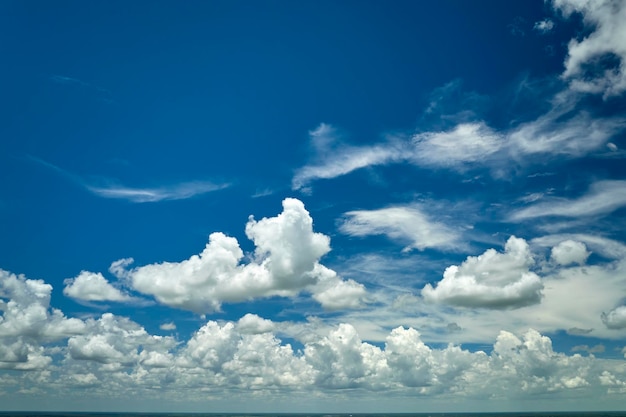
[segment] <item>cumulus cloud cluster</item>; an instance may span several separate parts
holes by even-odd
[[[419,332],[413,328],[397,327],[388,334],[382,347],[364,342],[351,324],[342,323],[323,335],[309,334],[301,340],[303,348],[296,350],[278,336],[284,323],[271,321],[249,313],[236,322],[207,321],[186,342],[167,336],[150,335],[142,326],[127,318],[105,313],[101,317],[82,320],[65,318],[59,311],[50,309],[47,303],[51,287],[41,281],[30,280],[3,272],[2,279],[3,313],[0,325],[0,364],[5,368],[28,370],[32,373],[12,374],[7,377],[17,383],[32,374],[47,384],[45,390],[63,392],[74,387],[82,387],[82,395],[95,395],[104,386],[112,396],[129,392],[192,399],[204,388],[269,392],[277,388],[296,391],[304,389],[328,395],[338,389],[353,389],[438,395],[482,396],[484,392],[505,398],[530,392],[556,392],[587,387],[593,379],[603,376],[609,389],[626,378],[626,372],[613,369],[605,361],[576,354],[570,356],[553,351],[550,339],[531,329],[519,337],[503,330],[490,351],[470,351],[454,345],[435,349],[424,343]]]
[[[133,290],[152,296],[160,303],[202,314],[219,310],[223,302],[238,302],[272,296],[294,297],[303,291],[308,291],[324,308],[333,309],[359,307],[366,296],[365,286],[352,280],[343,280],[334,272],[319,263],[320,258],[330,251],[330,240],[327,236],[313,231],[313,220],[301,201],[288,198],[283,201],[283,212],[274,217],[257,220],[251,216],[245,228],[246,236],[255,243],[255,250],[249,262],[244,263],[244,253],[236,239],[219,232],[212,233],[206,246],[202,252],[180,262],[164,262],[127,269],[133,260],[125,259],[114,262],[110,268],[112,273],[130,283]],[[126,301],[130,297],[108,283],[102,274],[83,271],[75,278],[66,280],[65,294],[74,298],[92,301]]]

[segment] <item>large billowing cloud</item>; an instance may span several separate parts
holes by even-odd
[[[517,308],[538,303],[541,299],[543,286],[540,278],[529,269],[534,263],[529,247],[525,240],[512,236],[506,243],[504,253],[499,253],[491,249],[476,257],[469,257],[459,266],[454,265],[447,268],[444,273],[443,279],[434,286],[427,284],[422,290],[422,296],[429,301],[438,302],[461,307],[476,307],[502,309]]]
[[[304,290],[311,292],[322,305],[331,309],[359,306],[365,294],[365,287],[353,281],[343,281],[332,271],[319,264],[319,259],[330,250],[330,241],[327,236],[313,231],[313,220],[301,201],[294,199],[284,199],[283,210],[278,216],[257,221],[251,217],[246,226],[246,234],[256,245],[251,261],[243,264],[244,254],[236,239],[220,233],[211,234],[207,245],[201,253],[181,262],[167,262],[138,267],[124,273],[116,269],[117,273],[126,276],[135,290],[145,294],[153,295],[159,302],[170,306],[202,313],[219,310],[222,302],[240,302],[256,298],[274,296],[294,296]]]

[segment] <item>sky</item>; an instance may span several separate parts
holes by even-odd
[[[606,0],[500,1],[240,1],[4,1],[0,8],[0,410],[265,412],[388,412],[623,409],[626,402],[626,2]]]

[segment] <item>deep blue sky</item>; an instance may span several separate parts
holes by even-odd
[[[621,1],[395,1],[78,2],[4,1],[0,7],[0,394],[11,398],[1,409],[232,411],[375,411],[621,408],[626,382],[624,355],[626,331],[626,227],[625,110],[626,8]],[[374,404],[363,400],[375,395],[387,399]]]

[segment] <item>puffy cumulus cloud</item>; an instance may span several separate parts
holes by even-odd
[[[162,330],[170,331],[171,330],[176,330],[176,324],[173,322],[168,322],[160,325],[159,328]]]
[[[608,313],[602,313],[601,318],[606,327],[610,329],[626,329],[626,306],[621,306],[612,310]]]
[[[442,348],[431,347],[423,342],[419,332],[413,328],[397,327],[387,334],[383,348],[364,341],[353,326],[345,323],[332,328],[324,335],[307,334],[303,350],[296,351],[272,332],[280,325],[254,315],[246,315],[237,322],[207,322],[185,342],[149,335],[139,324],[105,313],[101,318],[87,320],[85,334],[69,338],[66,348],[58,347],[67,357],[54,366],[39,372],[12,374],[10,379],[1,379],[12,386],[45,387],[66,397],[74,395],[73,388],[81,386],[80,396],[102,398],[104,386],[111,397],[128,395],[193,401],[211,395],[234,399],[241,390],[260,395],[280,393],[287,395],[306,391],[309,395],[330,395],[350,389],[386,395],[430,395],[434,398],[484,398],[486,392],[492,398],[510,399],[532,394],[573,392],[590,397],[618,388],[626,378],[626,369],[615,366],[614,361],[598,359],[592,356],[568,355],[554,351],[550,339],[533,330],[517,335],[504,331],[499,334],[492,349],[474,352],[452,345]],[[9,345],[0,344],[0,355],[19,362],[19,356],[7,357],[5,350],[21,354]],[[0,367],[6,367],[9,362],[3,361]],[[595,383],[602,378],[602,387]]]
[[[176,343],[174,338],[149,335],[143,327],[127,318],[116,316],[110,313],[105,313],[98,320],[90,319],[86,321],[86,330],[83,334],[70,337],[67,343],[67,357],[76,360],[94,361],[103,364],[108,364],[128,366],[138,363],[140,358],[140,349],[142,356],[142,362],[158,361],[159,355],[174,347]]]
[[[501,331],[494,345],[490,366],[500,374],[495,377],[510,381],[502,387],[516,387],[523,392],[536,393],[578,388],[589,385],[589,381],[598,375],[590,375],[591,361],[577,354],[570,356],[554,352],[551,340],[547,337],[534,330],[530,329],[520,339],[512,333]]]
[[[334,280],[325,281],[317,285],[314,290],[313,298],[321,304],[324,309],[331,310],[340,310],[350,308],[358,308],[362,306],[365,301],[367,293],[365,287],[361,284],[351,279],[345,280],[334,279]]]
[[[220,233],[210,234],[209,242],[201,253],[181,262],[167,262],[139,267],[127,272],[133,288],[143,293],[152,295],[163,304],[200,313],[219,310],[222,302],[240,302],[260,297],[279,296],[293,296],[306,289],[314,286],[323,278],[319,271],[327,271],[317,261],[330,250],[329,237],[313,231],[313,220],[301,201],[294,199],[284,199],[283,210],[278,216],[257,221],[251,216],[246,226],[246,234],[256,245],[253,258],[247,265],[240,262],[245,256],[236,239]],[[352,283],[346,282],[344,286],[355,287]]]
[[[0,270],[0,338],[0,368],[27,370],[38,369],[50,364],[51,358],[45,355],[45,351],[41,344],[57,341],[70,335],[82,333],[85,329],[84,323],[79,319],[66,318],[60,310],[50,308],[50,298],[53,287],[41,280],[34,280],[28,279],[22,275],[16,275],[4,270]]]
[[[458,230],[432,218],[421,205],[417,205],[397,206],[374,210],[361,210],[351,211],[344,214],[344,219],[340,226],[342,232],[351,236],[385,235],[392,239],[411,243],[405,248],[423,250],[427,248],[449,249],[458,247],[461,234]]]
[[[131,297],[123,293],[108,282],[101,273],[94,273],[86,271],[82,271],[77,277],[64,280],[65,287],[63,291],[65,295],[76,299],[88,301],[114,301],[121,302],[131,300]]]
[[[571,88],[578,91],[594,93],[601,93],[606,97],[619,95],[626,90],[626,28],[623,23],[626,19],[626,6],[622,0],[553,0],[553,6],[562,12],[564,16],[568,17],[574,13],[580,13],[585,24],[593,30],[583,39],[571,39],[568,45],[568,55],[565,62],[565,70],[562,75],[565,79],[570,81]]]
[[[626,245],[620,242],[599,236],[580,233],[573,233],[569,234],[566,233],[562,234],[555,234],[534,238],[530,243],[545,247],[554,247],[565,241],[572,241],[584,243],[585,247],[591,249],[594,253],[602,256],[608,259],[621,259],[626,258]]]
[[[539,276],[529,270],[534,262],[527,242],[523,239],[511,236],[506,243],[504,253],[499,253],[491,249],[476,257],[469,257],[459,266],[454,265],[447,268],[444,273],[442,280],[434,287],[428,283],[422,290],[422,296],[428,301],[444,303],[455,306],[501,309],[519,308],[541,302],[543,285]]]
[[[552,216],[569,217],[596,216],[608,214],[622,207],[626,206],[626,181],[620,180],[604,180],[593,183],[586,194],[574,199],[556,198],[546,198],[541,202],[513,212],[509,219],[513,221],[521,221],[534,218]]]
[[[568,266],[566,265],[576,264],[583,265],[586,261],[590,254],[587,249],[584,243],[572,240],[566,240],[551,249],[551,259],[559,265]]]
[[[411,328],[407,329],[400,327],[393,330],[387,338],[385,347],[385,351],[387,362],[393,371],[394,377],[398,379],[403,385],[411,387],[417,387],[428,386],[432,384],[433,376],[433,368],[434,362],[431,349],[424,344],[420,339],[419,332]]]
[[[177,364],[185,374],[196,375],[206,384],[209,380],[213,384],[226,386],[257,389],[278,386],[297,386],[310,384],[312,380],[312,369],[301,356],[297,356],[289,344],[284,345],[272,334],[268,332],[258,333],[250,332],[250,325],[247,329],[245,324],[253,321],[264,326],[273,324],[257,316],[245,316],[237,325],[229,322],[223,325],[210,321],[194,334],[179,354]],[[192,382],[187,378],[187,383]]]
[[[386,377],[392,376],[384,355],[380,348],[361,341],[354,327],[348,324],[341,324],[326,337],[316,342],[307,344],[304,351],[306,362],[312,366],[315,371],[315,384],[323,388],[376,388],[386,384]]]
[[[367,301],[367,293],[365,286],[351,279],[343,280],[338,276],[336,272],[318,263],[314,269],[314,273],[318,278],[317,283],[309,288],[314,299],[321,304],[324,309],[331,310],[349,309],[362,307]]]
[[[240,319],[237,323],[237,329],[240,333],[245,334],[261,334],[271,332],[274,330],[274,326],[273,321],[262,318],[255,314],[248,313]]]

